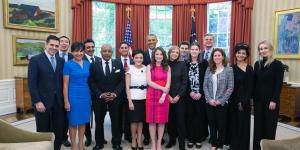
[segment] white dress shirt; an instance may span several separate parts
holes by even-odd
[[[60,49],[59,52],[59,56],[65,60],[66,63],[68,60],[68,52],[62,52]],[[63,53],[65,53],[64,59],[63,57]]]
[[[92,63],[91,57],[92,58],[94,59],[95,62],[95,58],[93,54],[93,56],[90,56],[86,54],[85,55],[90,63]]]
[[[102,59],[102,65],[103,71],[106,75],[105,69],[106,65],[105,61],[106,63],[106,60]],[[112,59],[110,59],[109,61],[108,59],[108,63],[109,67],[111,73],[112,70]]]

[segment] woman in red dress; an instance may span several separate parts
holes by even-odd
[[[163,48],[159,47],[153,51],[152,56],[152,62],[147,67],[146,77],[147,77],[148,88],[146,98],[146,122],[149,123],[149,128],[151,139],[152,144],[151,146],[151,150],[160,150],[162,149],[161,145],[161,141],[163,136],[165,124],[168,122],[169,100],[168,93],[170,88],[171,76],[171,70],[169,66],[168,66],[166,53]],[[158,131],[158,137],[157,141],[155,140],[156,136],[156,128]]]

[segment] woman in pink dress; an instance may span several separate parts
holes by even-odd
[[[149,128],[151,139],[151,150],[160,150],[162,149],[161,145],[161,141],[163,136],[165,124],[168,122],[169,100],[168,93],[170,88],[171,76],[171,70],[169,66],[168,66],[166,53],[163,48],[159,47],[153,51],[152,56],[152,63],[147,66],[146,79],[147,77],[148,88],[146,98],[146,122],[149,123]],[[158,138],[156,142],[156,130],[158,130]]]

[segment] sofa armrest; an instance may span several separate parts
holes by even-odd
[[[54,134],[52,133],[44,133],[32,132],[21,129],[11,125],[8,123],[0,119],[0,128],[1,132],[0,139],[0,143],[14,143],[27,142],[31,142],[48,141],[54,141]]]

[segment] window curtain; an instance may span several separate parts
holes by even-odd
[[[115,3],[124,4],[144,5],[178,5],[195,4],[205,4],[209,3],[218,2],[229,1],[227,0],[99,0],[99,1]]]
[[[207,5],[205,4],[201,4],[199,5],[177,5],[173,6],[172,27],[172,43],[173,45],[177,45],[182,41],[189,41],[189,36],[190,38],[192,20],[191,15],[191,10],[192,6],[195,10],[196,31],[197,39],[202,49],[203,44],[202,40],[202,36],[206,33],[207,25]]]
[[[124,40],[124,35],[127,22],[127,15],[126,8],[129,6],[131,8],[130,17],[131,26],[132,38],[133,43],[132,44],[134,48],[139,48],[146,49],[146,36],[148,35],[149,31],[149,5],[134,5],[120,4],[116,4],[116,49],[118,49],[120,43]],[[118,50],[116,52],[117,57],[120,55]]]
[[[72,40],[73,42],[77,41],[81,42],[87,38],[92,38],[92,0],[72,0],[73,20],[72,36]]]
[[[251,45],[251,24],[253,4],[253,0],[232,0],[232,6],[231,19],[230,38],[230,64],[234,63],[235,59],[234,55],[234,51],[233,49],[236,43],[243,42],[248,44]],[[248,61],[249,65],[251,63],[251,59],[249,55]],[[254,47],[253,50],[255,49]]]

